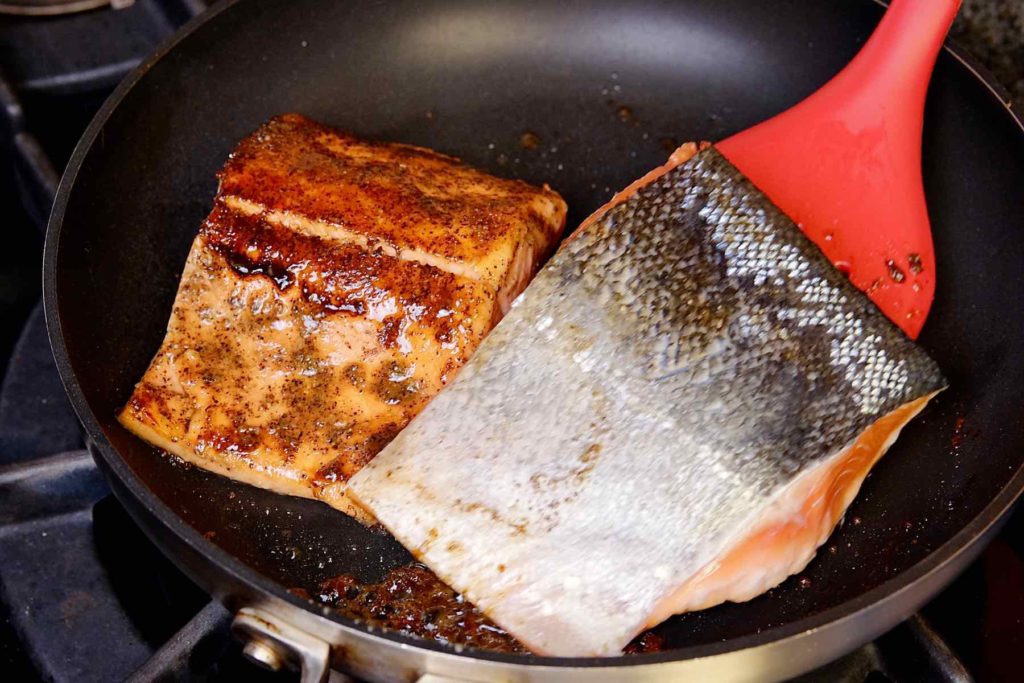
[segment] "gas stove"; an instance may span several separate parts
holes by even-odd
[[[0,477],[0,672],[13,681],[290,680],[295,673],[265,671],[249,661],[229,634],[230,615],[172,565],[143,535],[112,495],[84,447],[77,422],[66,399],[51,356],[39,299],[42,234],[60,172],[91,116],[120,79],[181,24],[204,10],[208,3],[193,0],[0,0],[0,199],[5,220],[5,249],[0,250]],[[874,642],[800,679],[806,681],[1017,680],[1017,654],[1024,646],[1024,515],[1019,510],[976,563],[918,614]],[[959,26],[957,36],[980,39],[968,24]]]

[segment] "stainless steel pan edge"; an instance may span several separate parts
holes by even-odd
[[[331,660],[319,665],[373,681],[417,681],[428,675],[435,678],[426,680],[489,682],[493,681],[581,683],[597,679],[641,683],[687,680],[743,681],[779,681],[804,673],[838,658],[872,640],[915,612],[971,563],[1001,527],[1017,496],[1005,495],[994,500],[981,517],[990,521],[971,525],[917,567],[919,575],[892,593],[886,584],[860,597],[861,608],[841,617],[833,617],[832,610],[817,616],[819,626],[793,633],[778,633],[776,638],[757,644],[731,643],[732,649],[705,646],[692,658],[650,662],[655,656],[636,656],[605,660],[606,667],[587,659],[587,665],[560,664],[555,658],[532,658],[533,663],[516,663],[515,657],[468,650],[466,657],[415,639],[339,623],[328,610],[316,615],[300,600],[281,590],[267,590],[266,579],[247,583],[210,558],[202,544],[190,544],[184,534],[173,532],[126,489],[122,480],[107,469],[93,442],[89,446],[113,486],[114,493],[155,544],[198,584],[236,614],[252,607],[270,616],[265,627],[270,633],[292,627],[328,645]],[[1024,485],[1024,472],[1016,477]]]
[[[601,668],[524,665],[469,659],[448,654],[427,651],[347,628],[318,618],[307,611],[273,599],[258,606],[309,633],[317,633],[332,647],[332,668],[370,680],[392,681],[429,680],[433,683],[468,681],[481,682],[502,681],[582,683],[597,680],[649,683],[686,680],[710,680],[724,682],[767,682],[784,680],[821,666],[876,638],[913,613],[975,559],[996,529],[996,525],[953,558],[907,589],[858,613],[820,628],[763,645],[709,656],[663,663]],[[816,636],[813,640],[806,637],[812,633]]]

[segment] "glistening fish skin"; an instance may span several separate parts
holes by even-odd
[[[645,625],[660,603],[743,536],[799,476],[834,458],[880,417],[945,385],[938,367],[838,273],[811,242],[724,158],[711,148],[659,178],[576,234],[542,271],[456,379],[350,485],[357,499],[433,570],[534,651],[559,655],[615,654]]]

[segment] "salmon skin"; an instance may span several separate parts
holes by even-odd
[[[938,367],[839,273],[790,220],[712,147],[665,173],[584,227],[553,257],[457,377],[377,458],[350,481],[350,493],[422,561],[535,653],[563,656],[596,656],[617,654],[639,631],[675,613],[751,598],[804,567],[832,531],[869,470],[905,425],[945,383]]]

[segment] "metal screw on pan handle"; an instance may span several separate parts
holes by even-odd
[[[237,613],[232,624],[232,631],[238,638],[246,643],[242,652],[251,660],[262,667],[277,671],[285,665],[300,671],[302,683],[327,683],[330,672],[330,648],[327,643],[258,608],[244,608]]]
[[[253,636],[245,645],[242,653],[251,661],[262,667],[275,672],[281,670],[284,665],[284,657],[277,647]]]
[[[300,671],[302,683],[352,683],[352,678],[330,669],[331,653],[330,646],[324,641],[282,620],[278,617],[262,609],[248,607],[239,610],[232,624],[232,632],[245,643],[243,651],[247,658],[262,667],[276,671],[285,666]],[[417,683],[470,683],[465,680],[426,672],[417,679]]]

